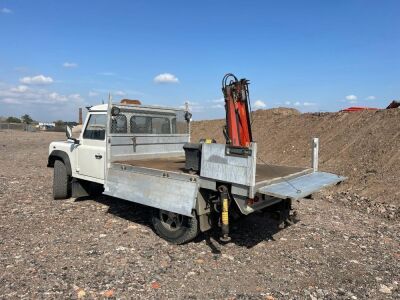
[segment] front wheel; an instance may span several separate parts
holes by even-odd
[[[71,182],[69,177],[67,173],[67,169],[65,165],[62,161],[58,160],[57,159],[54,163],[53,189],[53,195],[54,199],[65,199],[69,198],[70,193],[71,189]]]
[[[182,244],[189,241],[193,239],[198,235],[199,231],[199,225],[196,216],[190,217],[185,216],[175,213],[170,212],[163,210],[155,209],[153,213],[152,220],[153,225],[155,230],[158,235],[169,242],[173,244]]]

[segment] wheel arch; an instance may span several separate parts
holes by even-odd
[[[68,155],[66,152],[59,150],[53,150],[50,154],[48,158],[48,162],[47,167],[55,168],[54,167],[54,163],[56,160],[60,160],[63,161],[64,165],[65,165],[67,170],[67,174],[70,176],[72,176],[72,172],[70,160]]]

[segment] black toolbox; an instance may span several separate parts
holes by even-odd
[[[183,147],[183,148],[185,152],[185,169],[190,172],[194,172],[199,173],[201,164],[201,152],[202,144],[198,143],[185,143]]]

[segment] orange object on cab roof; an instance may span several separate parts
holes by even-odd
[[[142,104],[140,100],[136,100],[135,98],[135,100],[127,99],[123,99],[119,102],[122,104],[125,104],[130,105],[128,104],[135,105],[140,105]]]

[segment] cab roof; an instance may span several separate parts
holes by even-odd
[[[147,109],[145,108],[152,109],[173,110],[176,111],[185,111],[185,109],[183,108],[176,108],[151,105],[130,105],[114,103],[112,104],[121,107],[131,107],[129,108],[135,107],[141,109]],[[96,112],[100,111],[102,112],[107,111],[108,107],[108,104],[98,104],[100,105],[95,105],[89,108],[88,110],[91,112]]]
[[[100,105],[96,105],[89,108],[89,111],[107,111],[108,107],[108,104],[98,104]]]

